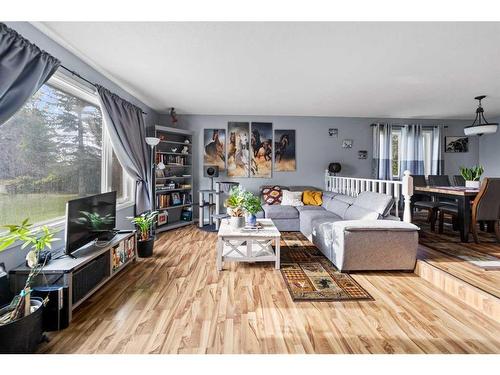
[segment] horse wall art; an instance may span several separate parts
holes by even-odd
[[[251,160],[250,153],[249,122],[228,122],[228,128],[227,157],[227,175],[230,177],[249,177],[250,163]]]
[[[226,162],[225,141],[226,143],[225,129],[204,129],[204,165],[216,165],[219,167],[219,171],[224,171],[226,167]]]
[[[274,136],[275,146],[274,150],[275,158],[275,165],[274,169],[279,172],[294,171],[296,170],[296,143],[295,130],[286,130],[278,129],[274,131]]]
[[[272,123],[251,122],[251,154],[250,175],[251,177],[266,178],[272,177]]]

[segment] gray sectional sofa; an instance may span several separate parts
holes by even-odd
[[[321,206],[303,206],[263,205],[263,216],[271,218],[280,231],[300,231],[316,245],[328,259],[329,259],[342,271],[397,270],[414,270],[418,241],[418,227],[409,223],[402,222],[396,217],[389,215],[394,202],[391,196],[370,192],[362,192],[357,197],[331,192],[323,192],[323,202]],[[311,187],[297,187],[291,186],[281,188],[292,191],[319,190]]]

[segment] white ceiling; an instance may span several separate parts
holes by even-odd
[[[155,110],[165,114],[173,105],[179,113],[206,114],[291,115],[473,119],[475,107],[474,95],[485,94],[489,97],[483,102],[487,119],[500,116],[500,23],[213,23],[45,22],[34,25]]]

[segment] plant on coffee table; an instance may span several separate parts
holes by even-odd
[[[227,209],[227,213],[230,217],[231,226],[236,229],[242,227],[244,224],[244,217],[245,211],[244,207],[245,197],[245,190],[239,186],[234,186],[236,187],[231,188],[228,198],[225,200],[224,205]]]
[[[254,226],[255,226],[257,222],[256,219],[256,214],[263,209],[261,203],[260,198],[256,196],[250,192],[245,192],[244,195],[244,201],[243,206],[245,210],[248,214],[248,224]]]

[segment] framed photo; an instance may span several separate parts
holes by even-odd
[[[469,151],[469,138],[465,136],[446,136],[445,139],[445,152],[450,153],[464,153]]]
[[[159,225],[163,225],[167,223],[168,221],[168,213],[166,212],[162,212],[158,214],[157,220],[157,224]]]
[[[274,153],[275,157],[274,164],[275,171],[282,172],[296,171],[296,135],[295,130],[291,129],[286,130],[280,129],[274,131]]]
[[[172,195],[172,205],[178,205],[182,204],[182,202],[180,198],[180,194],[177,192],[173,192]]]
[[[272,123],[256,122],[251,122],[251,139],[250,143],[251,147],[251,154],[250,177],[271,178],[272,176],[273,133],[273,127]]]
[[[359,150],[358,153],[358,159],[362,159],[363,160],[367,159],[368,153],[366,150]]]
[[[346,149],[351,149],[353,146],[353,140],[351,139],[344,139],[342,143],[342,147]]]
[[[204,129],[204,165],[216,165],[219,167],[219,171],[224,171],[226,167],[226,129]],[[185,149],[188,146],[184,146]]]
[[[329,137],[338,138],[338,128],[329,128],[328,131]]]

